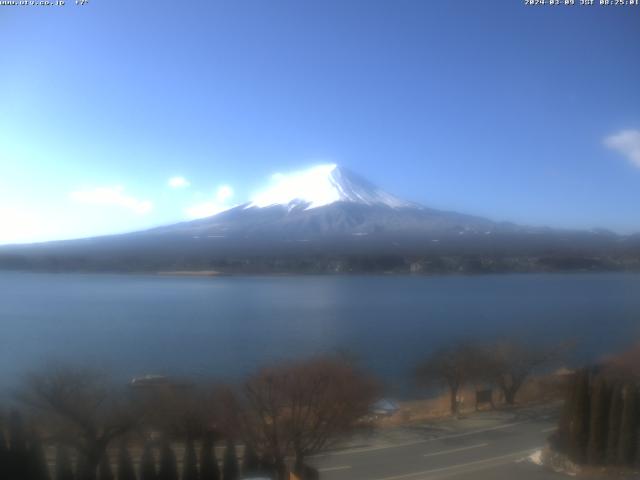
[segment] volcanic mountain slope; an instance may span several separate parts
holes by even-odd
[[[299,240],[311,240],[319,238],[346,235],[362,236],[382,233],[413,234],[449,234],[480,233],[487,234],[497,231],[515,231],[523,228],[505,224],[499,224],[483,218],[431,209],[399,198],[378,188],[363,178],[346,169],[333,165],[322,165],[290,177],[258,195],[250,202],[209,218],[156,229],[156,233],[178,232],[195,235],[210,235],[214,238],[223,238],[229,236],[253,236]]]
[[[72,270],[145,270],[214,269],[233,271],[294,271],[319,272],[339,270],[358,271],[362,266],[351,267],[353,258],[373,258],[366,270],[403,270],[416,263],[448,258],[447,262],[437,261],[439,270],[468,271],[466,265],[471,257],[474,269],[487,264],[500,271],[545,269],[549,264],[572,268],[591,268],[595,265],[623,266],[636,265],[640,256],[640,241],[637,236],[620,236],[604,231],[571,231],[521,226],[453,212],[437,210],[404,200],[382,190],[349,170],[333,165],[321,165],[298,173],[276,178],[273,185],[254,197],[251,201],[210,217],[127,234],[0,248],[0,268]]]

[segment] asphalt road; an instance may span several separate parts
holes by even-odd
[[[372,442],[368,445],[357,446],[314,457],[309,461],[321,471],[321,480],[431,480],[448,478],[481,480],[491,479],[543,480],[563,477],[525,460],[532,453],[545,445],[547,438],[555,427],[555,419],[542,415],[535,417],[512,417],[482,423],[474,420],[461,420],[457,428],[434,433],[426,425],[422,438],[413,431],[408,431],[405,437],[395,436],[392,442]]]

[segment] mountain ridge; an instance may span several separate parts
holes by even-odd
[[[295,206],[303,205],[306,210],[317,208],[337,202],[344,202],[368,205],[384,205],[393,208],[421,208],[418,204],[403,200],[381,189],[362,177],[344,167],[334,164],[323,164],[287,175],[275,175],[275,184],[255,196],[244,208],[262,208],[276,205]]]
[[[417,273],[480,272],[640,269],[640,236],[624,236],[605,231],[579,231],[524,226],[461,213],[434,209],[404,200],[383,190],[344,168],[329,164],[274,179],[273,184],[250,201],[209,217],[123,234],[29,245],[0,247],[0,268],[13,269],[68,271],[122,271],[215,270],[231,273],[279,273],[410,272]]]

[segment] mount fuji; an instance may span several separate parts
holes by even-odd
[[[295,241],[310,241],[345,235],[364,236],[386,233],[441,234],[468,234],[475,233],[490,234],[496,231],[511,231],[520,228],[513,225],[496,223],[483,218],[431,209],[402,199],[379,188],[360,176],[345,168],[332,164],[318,166],[289,175],[275,176],[273,185],[258,194],[249,202],[207,218],[156,229],[155,233],[179,232],[209,238],[219,238],[239,236],[261,239],[278,237]]]
[[[327,164],[318,166],[286,176],[282,175],[275,175],[276,184],[258,195],[244,208],[263,207],[278,205],[305,205],[307,209],[317,208],[337,202],[348,202],[372,206],[374,205],[401,208],[420,207],[417,205],[400,199],[380,189],[363,178],[346,169],[334,164]]]
[[[383,190],[351,171],[332,163],[287,175],[275,175],[270,186],[245,203],[209,217],[127,234],[0,248],[0,268],[66,271],[214,271],[230,273],[255,273],[404,272],[475,272],[640,269],[640,236],[620,236],[604,230],[576,231],[524,226],[453,212],[437,210],[405,200]]]

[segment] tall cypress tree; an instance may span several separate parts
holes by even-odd
[[[111,461],[107,451],[106,450],[99,464],[98,471],[98,480],[114,480],[114,477],[111,465]]]
[[[618,383],[613,387],[609,410],[607,445],[606,463],[609,465],[615,465],[618,461],[618,445],[620,437],[620,433],[622,417],[622,390],[621,385]]]
[[[4,432],[0,426],[0,478],[8,478],[8,462],[9,458],[8,449],[5,439]]]
[[[118,480],[136,480],[136,475],[132,459],[128,449],[125,443],[121,443],[118,454],[118,469],[117,476]]]
[[[586,453],[589,437],[590,398],[589,397],[589,372],[585,369],[576,373],[577,377],[575,395],[569,428],[569,457],[576,463],[583,464],[586,459]]]
[[[157,480],[157,475],[155,458],[153,450],[151,444],[147,442],[144,447],[142,455],[140,461],[140,480]]]
[[[249,476],[258,474],[260,471],[260,460],[253,446],[249,443],[245,443],[245,448],[243,457],[243,461],[242,472],[244,476]]]
[[[63,446],[59,445],[56,447],[55,464],[55,471],[54,476],[55,480],[74,480],[74,476],[70,457],[67,448]]]
[[[270,478],[277,478],[277,470],[272,460],[266,455],[262,455],[260,458],[260,473]]]
[[[183,469],[182,480],[198,480],[197,457],[192,438],[188,437],[186,441],[183,460]]]
[[[9,429],[10,447],[12,451],[27,452],[27,446],[26,437],[24,429],[24,425],[21,414],[15,410],[10,413],[9,422]]]
[[[640,426],[639,424],[636,433],[637,437],[636,448],[634,464],[635,469],[640,469]]]
[[[169,442],[165,441],[161,447],[160,462],[160,466],[158,474],[158,480],[178,480],[179,476],[178,477],[177,463],[175,455]]]
[[[623,390],[623,399],[622,418],[620,430],[620,438],[618,448],[618,461],[620,465],[629,466],[633,465],[635,458],[637,438],[638,416],[638,396],[636,387],[633,383],[628,383]]]
[[[76,478],[79,480],[95,480],[95,471],[92,472],[89,462],[86,456],[85,452],[77,451],[76,474]]]
[[[207,434],[203,440],[201,447],[200,464],[200,476],[201,480],[220,480],[220,473],[215,451],[215,446],[212,434]]]
[[[560,416],[558,427],[555,433],[551,436],[550,440],[553,447],[555,449],[559,452],[567,454],[569,453],[570,438],[570,427],[572,419],[576,395],[577,379],[577,375],[575,374],[569,377],[566,387],[564,404]]]
[[[23,421],[20,413],[16,411],[11,411],[9,418],[9,440],[10,442],[8,467],[9,473],[7,478],[24,479],[28,478],[29,472],[29,458]]]
[[[604,377],[600,376],[595,381],[591,389],[591,414],[589,430],[589,441],[587,451],[587,460],[589,464],[595,465],[599,465],[603,464],[605,460],[607,443],[606,439],[607,433],[607,424],[609,412],[609,406],[610,394],[609,389]]]
[[[39,436],[36,432],[32,432],[29,449],[28,462],[28,480],[50,480],[50,476],[47,464],[45,453]]]
[[[227,440],[226,447],[223,460],[223,480],[239,480],[239,469],[235,446],[233,440]]]

